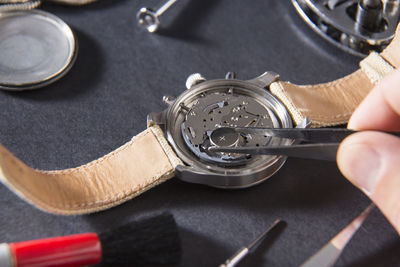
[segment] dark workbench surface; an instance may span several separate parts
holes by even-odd
[[[282,79],[301,84],[325,82],[341,77],[355,70],[360,59],[346,54],[321,39],[299,17],[289,1],[271,0],[214,0],[180,1],[166,13],[162,20],[165,29],[153,36],[137,26],[135,15],[141,6],[155,7],[161,0],[142,1],[114,0],[100,0],[100,2],[82,7],[69,7],[46,4],[41,8],[58,16],[71,26],[78,38],[80,49],[77,61],[71,72],[54,84],[38,91],[16,92],[0,92],[0,142],[30,166],[41,169],[60,169],[78,166],[100,157],[125,143],[133,136],[146,128],[146,114],[166,108],[161,99],[163,95],[177,95],[184,90],[186,77],[191,73],[199,72],[209,79],[221,78],[229,71],[236,71],[240,79],[250,79],[267,70],[272,70],[280,74]],[[274,236],[266,241],[255,254],[244,261],[242,266],[298,266],[359,214],[369,203],[369,199],[342,177],[334,163],[295,159],[289,159],[284,167],[271,179],[253,188],[227,191],[183,182],[175,178],[118,207],[92,215],[67,217],[47,214],[21,200],[4,186],[0,184],[0,241],[10,242],[90,231],[103,231],[118,224],[163,211],[171,211],[177,220],[183,243],[183,255],[181,266],[216,266],[253,238],[278,217],[288,222]],[[375,210],[349,244],[338,261],[337,266],[400,266],[400,238],[381,213]]]

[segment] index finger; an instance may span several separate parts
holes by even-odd
[[[392,131],[400,131],[400,71],[396,70],[381,81],[376,86],[366,97],[355,111],[349,121],[348,128],[355,129],[377,130]]]

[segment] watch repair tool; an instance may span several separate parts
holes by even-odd
[[[60,267],[73,267],[93,265],[100,263],[104,266],[144,266],[156,264],[178,264],[181,256],[181,246],[176,223],[172,215],[168,213],[164,213],[150,218],[140,220],[97,235],[96,233],[87,233],[43,239],[7,244],[6,243],[0,244],[0,267],[24,267],[28,266],[43,267],[57,266]]]
[[[351,130],[343,128],[318,128],[304,129],[298,128],[284,129],[253,127],[223,127],[213,130],[210,135],[214,138],[220,140],[225,140],[217,143],[215,143],[208,147],[208,151],[233,154],[260,155],[284,155],[289,157],[304,158],[318,160],[336,161],[336,154],[341,141],[348,136],[360,131]],[[288,139],[296,142],[293,144],[275,146],[271,141],[275,139]],[[236,138],[245,140],[242,144],[228,145],[226,141],[231,139]],[[247,140],[255,140],[261,140],[254,145],[248,145]],[[400,137],[400,132],[385,132],[389,134]],[[300,142],[307,142],[303,144],[297,144]]]
[[[16,10],[1,12],[0,21],[0,89],[16,91],[39,88],[54,82],[59,79],[67,73],[75,62],[78,50],[76,38],[68,25],[59,18],[47,12],[39,10]]]
[[[376,206],[372,203],[355,219],[341,231],[325,245],[316,253],[312,256],[304,263],[300,267],[330,267],[334,265],[344,249],[347,244],[358,230],[371,212],[374,208]]]
[[[265,239],[267,235],[274,227],[278,225],[281,221],[282,220],[278,219],[274,221],[272,225],[271,225],[261,234],[247,246],[240,248],[233,256],[226,260],[226,262],[218,266],[221,267],[231,267],[235,266],[246,256],[254,251],[261,242]]]
[[[163,15],[165,11],[166,11],[178,0],[167,0],[162,6],[155,11],[151,8],[143,7],[138,11],[136,16],[138,21],[138,24],[145,28],[148,32],[153,33],[157,31],[160,25],[160,22],[159,17]]]
[[[293,4],[300,15],[312,29],[325,39],[345,51],[358,56],[364,56],[369,54],[372,50],[380,52],[388,45],[395,35],[396,27],[400,18],[399,0],[302,0],[292,0]]]

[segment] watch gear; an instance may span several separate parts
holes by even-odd
[[[226,141],[227,135],[212,138],[211,134],[216,128],[223,127],[275,127],[272,119],[275,116],[270,109],[260,103],[251,97],[235,93],[233,88],[227,88],[224,92],[202,93],[199,98],[194,101],[192,106],[185,116],[185,120],[182,124],[182,135],[186,143],[193,153],[203,160],[222,163],[226,165],[243,163],[250,157],[237,154],[223,153],[215,153],[208,151],[208,147],[218,145],[220,141]],[[262,138],[249,136],[229,136],[235,140],[231,140],[231,146],[238,146],[236,145],[244,146],[249,145],[253,146],[260,145],[266,145],[271,138],[266,137]],[[279,126],[276,121],[275,126]]]
[[[291,0],[294,6],[299,14],[310,27],[322,37],[341,49],[351,54],[364,57],[372,51],[381,52],[391,41],[395,35],[400,13],[399,0],[387,0],[383,1],[379,0]]]

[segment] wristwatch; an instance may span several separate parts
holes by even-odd
[[[185,181],[224,188],[238,188],[247,187],[260,183],[273,175],[285,163],[285,157],[264,155],[256,156],[209,152],[206,148],[210,145],[233,146],[276,144],[278,141],[265,137],[256,138],[239,136],[227,138],[223,136],[214,136],[212,130],[222,126],[250,126],[283,127],[287,128],[301,126],[305,118],[310,118],[311,127],[321,127],[345,124],[356,107],[379,80],[400,65],[400,36],[398,33],[389,46],[380,54],[372,53],[360,62],[360,69],[345,77],[328,83],[300,86],[279,80],[277,75],[271,72],[267,72],[256,78],[245,81],[235,79],[233,74],[229,73],[225,79],[207,81],[199,74],[191,75],[187,81],[187,90],[176,98],[164,97],[169,106],[165,111],[148,115],[148,128],[133,138],[121,147],[97,160],[76,168],[53,171],[34,170],[26,165],[0,145],[0,178],[2,182],[24,200],[47,212],[68,215],[96,212],[118,205],[175,176]]]

